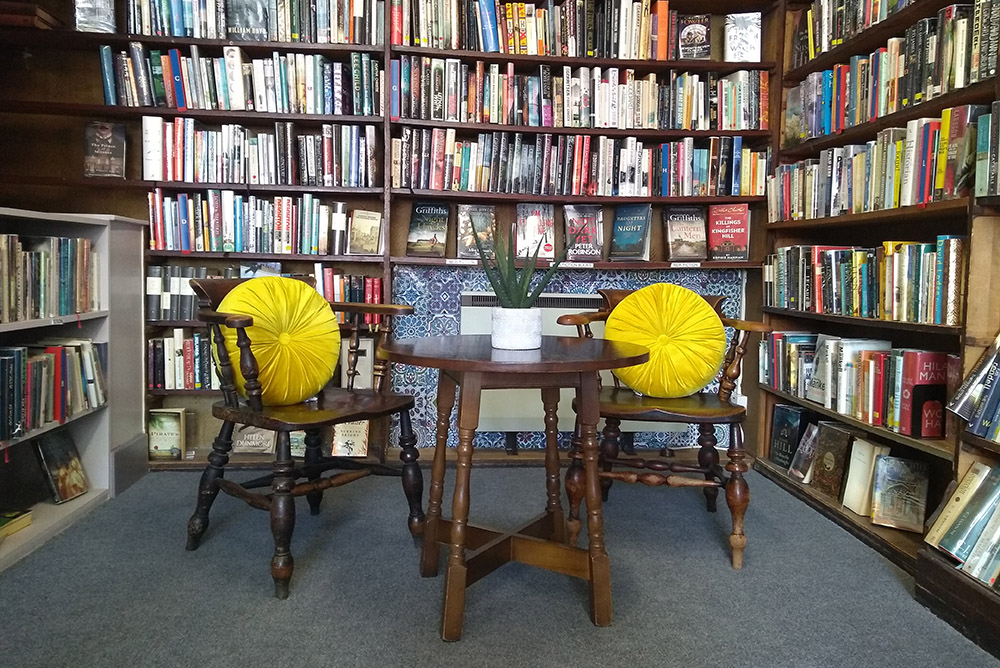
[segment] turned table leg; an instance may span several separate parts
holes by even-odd
[[[558,445],[558,424],[557,409],[560,396],[559,388],[543,388],[541,392],[544,409],[546,491],[547,495],[546,510],[552,522],[552,532],[551,539],[560,543],[565,542],[566,536],[563,511],[561,503],[560,464]]]
[[[420,573],[423,577],[433,577],[438,574],[439,562],[438,530],[442,504],[446,463],[446,452],[451,413],[454,407],[456,384],[453,378],[441,371],[439,375],[437,398],[437,418],[436,441],[431,470],[431,480],[421,556]]]
[[[610,569],[610,563],[604,544],[598,457],[599,453],[596,435],[596,428],[599,417],[599,394],[598,375],[594,373],[581,373],[577,397],[581,447],[584,467],[589,552],[591,617],[596,626],[610,626],[612,619]]]

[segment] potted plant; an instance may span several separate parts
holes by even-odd
[[[548,285],[576,239],[568,239],[564,249],[556,256],[540,279],[532,285],[532,281],[537,265],[538,256],[544,240],[540,240],[532,254],[525,258],[523,266],[519,271],[515,265],[516,252],[514,234],[507,234],[505,243],[499,237],[498,230],[494,226],[492,254],[486,249],[473,222],[472,229],[476,247],[487,278],[500,304],[492,309],[491,343],[494,348],[513,350],[528,350],[541,348],[542,310],[533,307],[541,293]]]

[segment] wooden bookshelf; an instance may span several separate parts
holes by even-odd
[[[965,197],[917,205],[836,216],[771,222],[766,225],[767,229],[784,231],[795,230],[805,231],[826,228],[868,227],[876,225],[887,229],[891,226],[910,226],[916,223],[945,223],[949,220],[962,219],[968,214],[970,199]]]
[[[864,327],[874,329],[895,329],[940,336],[959,337],[962,333],[963,327],[921,323],[916,323],[822,313],[764,306],[762,312],[795,320],[810,320],[820,322],[845,324],[857,327]]]

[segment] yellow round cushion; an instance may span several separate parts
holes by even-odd
[[[630,342],[647,347],[650,351],[649,360],[644,364],[614,370],[615,375],[628,387],[646,396],[665,398],[684,397],[701,390],[717,376],[725,357],[726,337],[722,322],[712,307],[698,294],[686,288],[666,283],[658,283],[640,289],[625,298],[613,310],[606,321],[605,336],[608,340]]]
[[[251,340],[251,349],[257,361],[264,406],[280,406],[296,404],[317,394],[333,376],[340,352],[340,331],[336,316],[322,296],[305,282],[285,277],[259,277],[239,284],[229,292],[219,305],[219,312],[253,316],[253,325],[246,330]],[[244,379],[240,371],[236,329],[223,328],[226,348],[233,366],[238,391],[245,396]]]

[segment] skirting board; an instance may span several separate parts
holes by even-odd
[[[110,492],[113,497],[122,492],[144,476],[148,471],[148,445],[145,433],[140,432],[111,452],[111,487]]]

